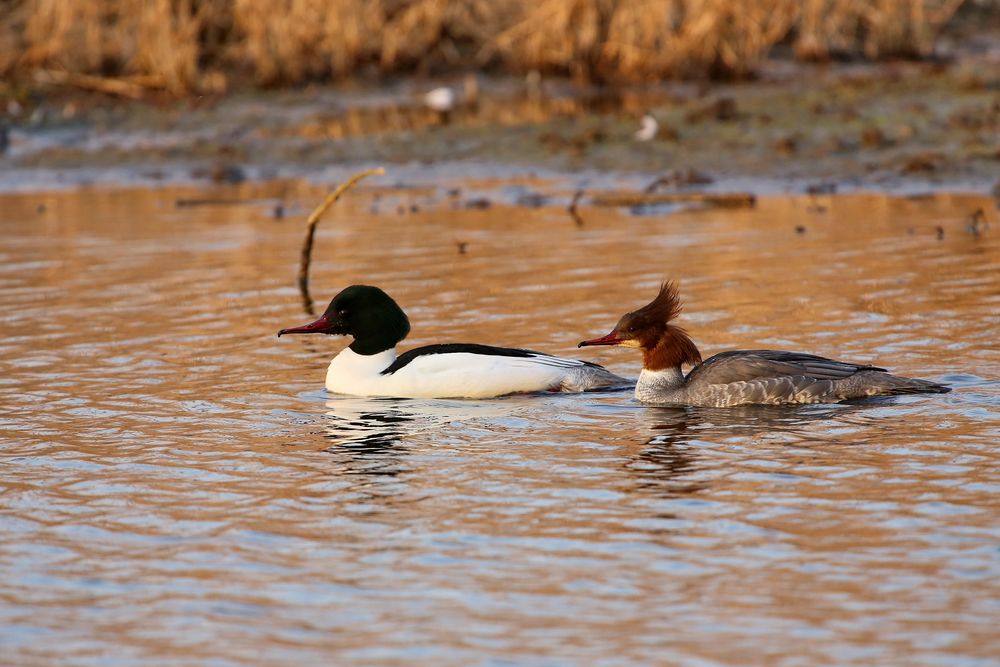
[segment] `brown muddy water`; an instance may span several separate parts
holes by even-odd
[[[639,357],[630,350],[575,350],[576,341],[605,333],[624,310],[645,303],[665,276],[677,279],[687,303],[683,321],[706,354],[741,346],[795,349],[885,365],[900,373],[950,382],[955,392],[846,405],[722,410],[643,408],[626,393],[525,396],[483,401],[370,400],[325,394],[324,366],[345,340],[274,337],[279,328],[307,322],[294,281],[304,215],[321,196],[320,190],[285,183],[214,191],[93,189],[3,196],[0,259],[2,455],[0,486],[0,663],[15,665],[515,664],[534,665],[996,665],[1000,647],[1000,224],[991,202],[973,196],[763,198],[756,208],[646,211],[585,208],[578,228],[560,206],[465,208],[445,190],[354,190],[319,228],[312,287],[319,305],[354,281],[382,285],[408,310],[414,326],[406,347],[442,340],[525,346],[600,361],[621,373],[637,374]],[[261,198],[252,204],[176,207],[177,198]],[[982,205],[993,227],[977,234],[968,228],[968,215]],[[285,219],[274,219],[271,199],[279,190],[289,201]],[[480,190],[502,194],[510,184],[484,183]]]

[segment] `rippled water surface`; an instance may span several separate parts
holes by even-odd
[[[381,285],[407,309],[414,327],[406,346],[454,340],[523,346],[596,360],[629,375],[640,368],[635,350],[575,350],[576,341],[606,333],[623,311],[647,302],[664,276],[678,279],[687,306],[682,321],[707,354],[740,346],[792,349],[887,365],[900,373],[950,382],[955,392],[849,405],[718,410],[642,408],[626,393],[526,396],[484,401],[366,400],[324,394],[325,364],[345,341],[320,337],[275,338],[277,329],[308,322],[294,281],[304,216],[322,192],[285,184],[286,217],[271,215],[277,185],[226,191],[96,190],[3,197],[0,254],[0,452],[0,662],[13,665],[372,664],[997,665],[1000,639],[1000,223],[977,236],[967,229],[967,215],[989,201],[961,196],[897,199],[858,195],[829,198],[764,198],[755,209],[646,212],[584,208],[581,228],[559,206],[515,207],[509,185],[482,186],[496,201],[489,209],[465,208],[448,190],[354,190],[319,228],[312,287],[320,309],[339,288],[355,282]],[[261,199],[247,204],[176,207],[178,198]]]

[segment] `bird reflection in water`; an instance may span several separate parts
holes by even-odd
[[[501,419],[513,416],[522,409],[517,403],[499,400],[477,402],[459,400],[338,397],[327,401],[323,424],[324,436],[330,444],[324,450],[343,458],[347,471],[357,474],[394,476],[407,471],[402,461],[407,450],[405,443],[408,438],[439,429],[449,424],[464,424],[481,419]]]
[[[708,467],[711,450],[729,442],[746,443],[750,439],[764,435],[782,433],[797,436],[814,424],[834,420],[842,421],[845,417],[876,408],[881,402],[869,400],[865,402],[801,406],[780,406],[756,405],[727,408],[710,408],[685,406],[648,408],[644,411],[649,423],[649,431],[653,433],[624,466],[635,477],[639,488],[662,497],[677,497],[696,493],[709,487],[709,480],[691,478],[696,473]]]
[[[402,399],[329,400],[323,422],[324,437],[331,443],[324,450],[342,458],[348,473],[393,477],[406,470],[401,461],[403,439],[416,420],[415,416],[406,410],[406,401]]]
[[[706,484],[685,480],[685,476],[697,470],[697,457],[688,442],[691,438],[689,430],[698,423],[691,415],[692,409],[684,407],[651,408],[644,411],[653,422],[649,428],[657,433],[643,444],[637,453],[629,458],[624,467],[635,476],[639,489],[652,492],[663,497],[673,497],[694,493],[704,488]]]

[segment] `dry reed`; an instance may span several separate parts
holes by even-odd
[[[174,94],[225,87],[225,74],[250,75],[262,84],[275,85],[347,77],[366,72],[390,73],[465,70],[491,66],[516,72],[542,71],[563,73],[590,80],[631,82],[673,77],[738,77],[750,74],[776,43],[790,43],[801,58],[915,56],[928,54],[938,33],[963,0],[592,0],[157,0],[6,0],[0,3],[0,76],[29,78],[38,68],[101,77],[131,78],[133,84],[165,89]]]
[[[824,59],[834,56],[849,56],[859,52],[869,59],[891,56],[925,56],[931,51],[937,34],[956,12],[964,0],[803,0],[799,9],[795,49],[798,56],[807,59]]]

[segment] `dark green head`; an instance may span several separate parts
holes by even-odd
[[[311,324],[281,330],[277,335],[290,334],[321,333],[332,335],[351,335],[354,339],[349,348],[358,354],[372,355],[392,348],[409,334],[410,327],[408,319],[404,312],[392,298],[378,287],[363,285],[351,285],[337,294],[321,317]]]

